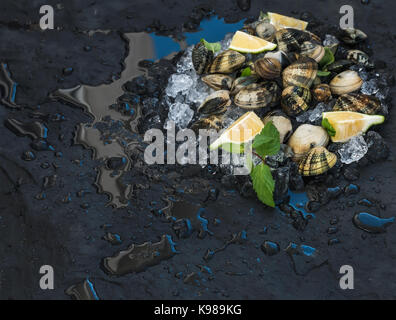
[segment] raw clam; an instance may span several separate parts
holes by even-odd
[[[316,86],[315,86],[312,91],[314,99],[319,102],[325,102],[329,101],[332,97],[330,86],[327,84],[320,84]]]
[[[234,103],[238,106],[245,109],[255,109],[272,105],[275,101],[279,91],[278,85],[274,82],[265,82],[258,84],[254,83],[239,91],[239,92],[234,99]]]
[[[285,88],[289,86],[297,86],[301,87],[310,88],[317,74],[318,66],[317,62],[311,58],[307,57],[300,57],[297,61],[293,63],[285,69],[282,74],[283,76],[283,87]]]
[[[281,29],[276,31],[275,35],[279,50],[286,52],[299,52],[301,44],[305,41],[310,41],[313,37],[307,32],[291,28]]]
[[[229,91],[225,90],[219,90],[209,95],[198,108],[198,112],[208,115],[216,115],[221,114],[225,112],[228,106],[230,106],[231,102],[229,94]]]
[[[358,29],[351,28],[347,28],[347,29],[342,30],[340,38],[344,43],[351,44],[355,44],[364,40],[367,38],[367,35],[362,31]]]
[[[322,59],[325,53],[324,47],[314,42],[308,41],[306,41],[301,45],[301,49],[300,53],[302,56],[306,56],[311,58],[315,60],[315,61],[319,63]]]
[[[329,141],[329,137],[325,129],[320,126],[316,126],[309,124],[301,124],[296,130],[289,139],[288,144],[292,149],[294,153],[293,161],[299,162],[312,148],[317,147],[326,147]]]
[[[337,157],[334,153],[330,152],[324,147],[316,147],[309,151],[309,152],[302,160],[299,164],[298,170],[301,175],[306,176],[313,176],[322,174],[330,169],[335,165],[337,161]]]
[[[289,86],[284,89],[282,93],[281,101],[281,105],[284,112],[290,116],[295,116],[309,108],[309,103],[311,100],[311,94],[309,89],[301,87],[295,86]]]
[[[349,69],[354,63],[353,62],[349,60],[344,59],[342,60],[338,60],[328,66],[327,65],[327,70],[332,72],[339,73]]]
[[[201,80],[210,87],[215,90],[230,90],[234,79],[230,76],[222,74],[210,74],[205,76],[201,78]]]
[[[255,62],[254,67],[255,72],[262,78],[265,79],[269,80],[274,79],[279,77],[281,72],[281,64],[277,59],[273,58],[264,58],[266,57],[259,59]]]
[[[222,118],[217,115],[214,115],[199,119],[195,122],[193,124],[191,127],[192,130],[197,131],[200,129],[204,129],[208,130],[213,129],[217,131],[218,131],[223,128]]]
[[[344,94],[359,90],[363,83],[363,81],[359,76],[357,72],[351,70],[347,70],[339,74],[331,80],[330,85],[331,90],[333,94],[341,95]]]
[[[267,52],[264,56],[264,58],[272,58],[278,60],[280,63],[282,68],[284,68],[288,66],[292,63],[296,61],[296,59],[295,55],[291,53],[287,54],[281,51],[276,51],[274,52],[270,51],[272,52]]]
[[[370,66],[372,65],[369,60],[369,56],[365,53],[363,51],[357,50],[349,50],[347,53],[347,59],[354,62],[354,63],[361,64],[365,66]]]
[[[206,73],[213,60],[214,56],[213,52],[210,50],[208,50],[202,42],[198,42],[200,43],[196,44],[192,51],[192,60],[194,68],[195,69],[197,74],[201,74]]]
[[[287,117],[279,115],[270,115],[266,117],[265,117],[263,121],[264,124],[269,123],[267,122],[272,121],[274,125],[277,129],[280,135],[280,143],[283,143],[285,139],[289,136],[292,131],[292,125],[291,121]]]
[[[241,67],[244,64],[246,59],[244,55],[236,51],[232,50],[226,50],[218,55],[213,61],[209,68],[209,73],[224,73],[226,74],[231,73],[235,71]]]
[[[256,32],[257,36],[267,41],[271,42],[274,40],[275,36],[276,29],[275,28],[271,23],[265,22],[260,22],[256,27]]]
[[[358,112],[371,115],[376,114],[380,107],[380,103],[379,99],[373,96],[357,93],[351,93],[349,94],[344,94],[339,97],[336,102],[333,108],[333,111],[347,111]]]
[[[236,94],[241,90],[252,84],[257,82],[258,81],[258,77],[254,75],[249,75],[251,76],[241,77],[240,77],[234,80],[231,87],[231,95],[235,95]]]

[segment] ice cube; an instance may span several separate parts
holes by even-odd
[[[319,103],[314,109],[310,111],[308,120],[312,123],[317,121],[321,119],[322,117],[322,113],[326,111],[327,111],[328,108],[326,104],[324,103]]]
[[[343,144],[341,148],[338,151],[338,152],[340,156],[340,161],[345,164],[349,164],[353,162],[359,161],[360,159],[364,157],[368,150],[368,146],[365,140],[362,135],[359,135],[352,138],[347,142]]]
[[[326,33],[325,38],[323,42],[323,46],[327,47],[331,47],[335,45],[337,45],[339,44],[339,40],[334,36],[329,34],[327,34]]]
[[[173,74],[169,79],[167,88],[166,89],[166,94],[171,97],[175,98],[179,93],[184,94],[186,94],[190,89],[194,83],[193,79],[189,76],[185,74]]]
[[[187,104],[181,103],[176,102],[170,106],[169,111],[168,117],[170,120],[174,121],[176,125],[180,128],[186,128],[192,119],[194,115],[194,112]]]
[[[375,95],[379,90],[378,83],[376,79],[371,79],[369,80],[364,82],[361,88],[361,93],[369,95]]]

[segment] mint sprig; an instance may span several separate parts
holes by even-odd
[[[201,41],[205,46],[208,50],[210,50],[214,52],[217,52],[221,50],[221,46],[220,42],[211,43],[202,38]]]
[[[250,67],[246,67],[246,68],[242,70],[241,75],[241,77],[246,77],[251,75],[251,69]]]
[[[326,68],[335,61],[335,59],[334,55],[330,49],[331,48],[326,47],[324,48],[325,52],[325,53],[323,57],[319,63],[320,70],[327,71],[327,69]]]
[[[253,187],[259,200],[270,207],[275,207],[275,203],[273,198],[273,194],[275,187],[275,182],[273,179],[270,168],[263,162],[258,165],[254,166],[250,174],[252,179]],[[256,154],[263,159],[269,155],[274,155],[278,153],[280,149],[280,139],[278,130],[270,120],[264,127],[260,133],[254,139],[252,147],[254,148]]]

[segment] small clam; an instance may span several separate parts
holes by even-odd
[[[212,51],[207,49],[203,43],[199,42],[199,43],[195,45],[192,51],[192,60],[194,68],[195,69],[197,74],[201,74],[206,73],[213,60],[214,56]]]
[[[326,147],[329,141],[329,137],[325,129],[320,126],[316,126],[309,124],[301,124],[296,130],[289,139],[288,144],[292,149],[294,153],[293,161],[299,162],[312,148],[317,147]]]
[[[358,50],[349,50],[347,53],[347,59],[355,63],[364,65],[365,66],[372,66],[372,63],[370,63],[368,55],[362,51]]]
[[[239,92],[234,99],[234,103],[238,106],[245,109],[250,109],[250,110],[264,107],[272,105],[279,90],[279,88],[275,82],[264,82],[259,84],[252,84],[241,90]]]
[[[275,36],[276,29],[275,28],[271,23],[265,22],[260,22],[256,27],[256,32],[257,36],[267,41],[273,42],[272,41],[274,40]]]
[[[276,32],[275,35],[279,50],[286,52],[299,52],[301,44],[305,41],[310,41],[312,38],[311,34],[307,32],[290,28],[285,29],[281,29]]]
[[[339,74],[331,80],[330,85],[331,90],[333,94],[340,95],[352,92],[358,90],[362,86],[363,82],[363,81],[359,76],[357,72],[351,70],[347,70]]]
[[[281,64],[277,59],[271,58],[261,58],[256,61],[254,65],[254,69],[255,71],[261,78],[271,80],[279,77],[281,72]]]
[[[353,62],[349,60],[344,59],[342,60],[338,60],[328,66],[327,65],[327,70],[332,72],[339,73],[349,69],[354,63]]]
[[[301,87],[310,88],[313,82],[317,75],[318,65],[316,61],[308,57],[302,57],[286,68],[282,73],[283,77],[283,87],[285,88],[289,86],[297,86]]]
[[[274,51],[276,52],[269,51],[271,52],[267,52],[264,56],[264,58],[272,58],[278,60],[280,63],[282,68],[286,68],[288,66],[292,63],[296,61],[296,59],[295,55],[291,53],[289,54],[287,54],[281,51]]]
[[[330,86],[326,84],[320,84],[316,86],[315,86],[312,91],[314,99],[319,102],[325,102],[329,101],[332,97]]]
[[[210,87],[215,90],[230,90],[233,82],[234,80],[231,76],[220,74],[211,74],[209,75],[203,76],[201,80]]]
[[[358,29],[350,28],[348,28],[341,31],[340,39],[345,43],[350,44],[355,44],[364,40],[367,38],[367,35],[362,31]]]
[[[258,77],[254,75],[249,75],[251,76],[241,77],[240,77],[234,80],[231,87],[231,95],[235,95],[236,94],[241,90],[252,84],[257,82],[259,78]]]
[[[278,115],[270,115],[266,117],[265,117],[263,121],[264,124],[269,123],[267,122],[272,121],[274,125],[277,129],[280,135],[280,143],[283,143],[285,139],[289,136],[292,131],[292,125],[291,121],[287,117]]]
[[[204,129],[208,130],[213,129],[217,131],[221,130],[223,127],[222,118],[217,115],[214,115],[199,119],[195,122],[192,124],[191,129],[197,132],[198,132],[199,129]]]
[[[303,158],[299,164],[298,169],[299,173],[304,176],[314,176],[322,174],[330,169],[335,165],[337,161],[337,157],[334,153],[330,152],[324,147],[315,147]]]
[[[301,49],[300,53],[302,56],[306,56],[311,58],[315,60],[315,61],[319,63],[322,59],[325,53],[324,47],[316,43],[310,41],[306,41],[301,45]]]
[[[309,89],[301,87],[293,86],[289,86],[284,89],[282,93],[281,102],[282,110],[290,116],[295,116],[309,108],[309,103],[311,100],[311,94]]]
[[[235,71],[241,67],[244,64],[246,59],[244,55],[236,51],[232,50],[226,50],[218,55],[213,61],[209,68],[209,73],[224,73],[226,74],[231,73]]]
[[[225,90],[219,90],[209,95],[198,108],[198,112],[203,113],[201,114],[214,115],[221,114],[225,112],[228,106],[230,106],[231,102],[229,94],[229,91]]]
[[[339,97],[336,102],[333,108],[333,111],[349,111],[362,113],[371,115],[376,114],[380,107],[380,103],[379,99],[373,96],[362,94],[352,93],[344,94]]]

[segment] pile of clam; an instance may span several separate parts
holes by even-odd
[[[193,124],[192,128],[213,128],[217,130],[222,128],[222,117],[228,108],[240,108],[254,111],[263,118],[264,122],[271,120],[280,132],[281,143],[287,143],[294,153],[293,160],[299,163],[299,174],[306,176],[319,175],[333,167],[337,160],[337,156],[326,149],[329,139],[327,131],[321,127],[309,124],[302,124],[292,133],[292,124],[296,124],[295,118],[320,102],[328,103],[333,100],[333,111],[354,111],[369,114],[377,113],[381,103],[374,97],[358,93],[363,81],[357,72],[350,70],[351,66],[357,64],[367,67],[372,67],[369,58],[364,52],[357,50],[350,50],[345,53],[345,57],[330,64],[326,69],[331,73],[326,77],[318,77],[319,63],[325,55],[325,49],[320,38],[311,32],[289,28],[277,29],[268,22],[258,21],[245,27],[243,31],[277,43],[277,51],[254,54],[244,54],[231,50],[224,51],[216,56],[200,42],[195,46],[192,53],[192,59],[195,70],[200,75],[203,82],[216,91],[208,96],[198,108],[200,118]],[[362,31],[355,29],[341,30],[339,40],[350,46],[366,39],[366,35]],[[241,76],[242,70],[248,67],[252,70],[249,76]],[[335,44],[328,48],[335,54],[339,45]]]

